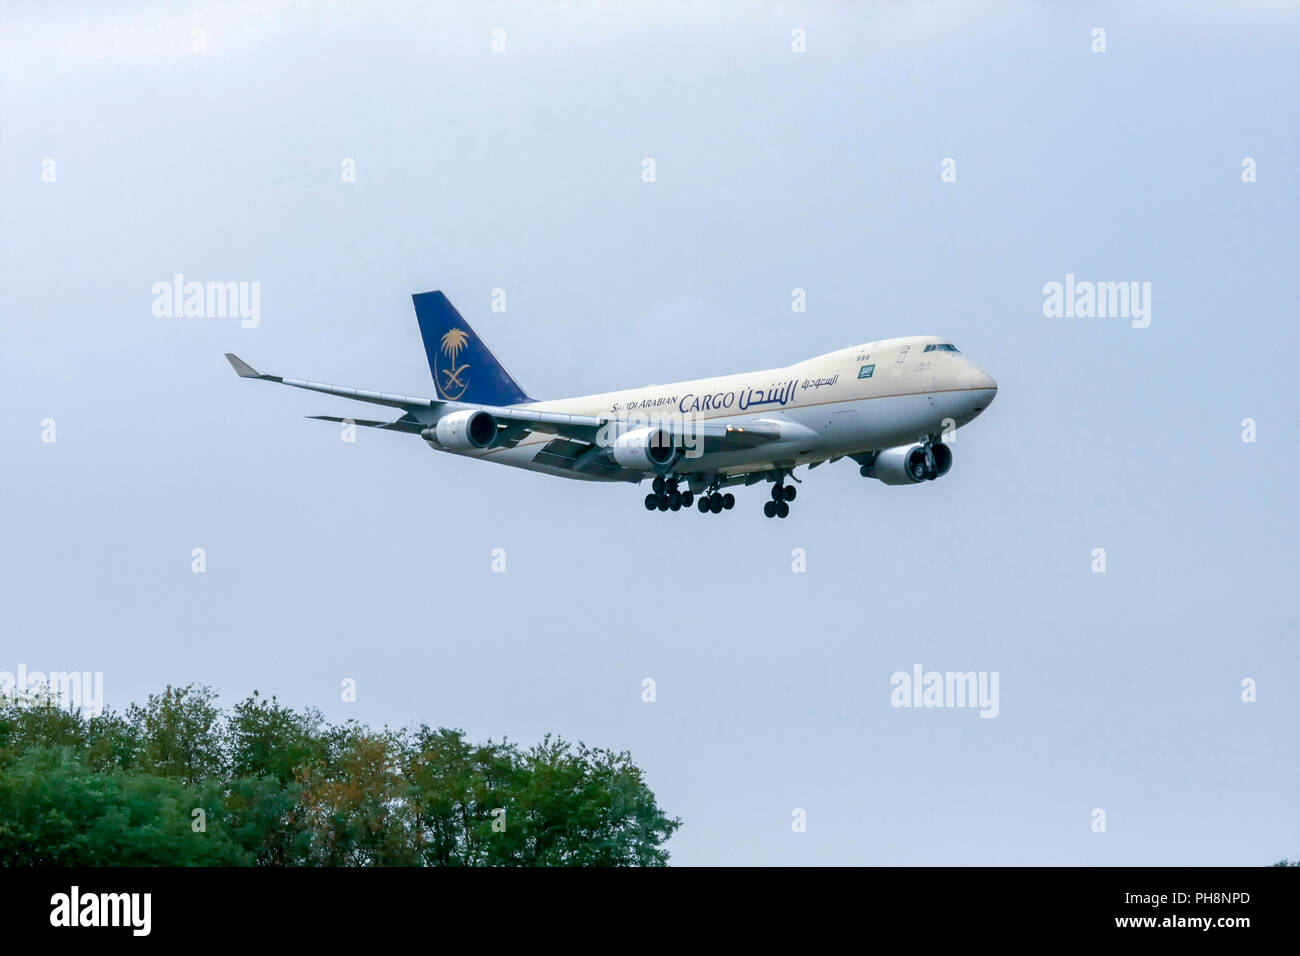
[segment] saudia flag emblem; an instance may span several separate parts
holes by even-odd
[[[437,373],[442,377],[439,386],[445,398],[449,400],[456,400],[464,393],[468,385],[468,378],[466,371],[470,366],[466,364],[457,365],[458,355],[468,346],[468,334],[463,330],[454,327],[442,335],[440,355],[446,358],[446,365],[438,361]]]

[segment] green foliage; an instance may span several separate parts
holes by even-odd
[[[412,866],[665,866],[669,857],[663,845],[681,824],[663,813],[630,756],[549,737],[526,751],[507,741],[472,743],[457,729],[374,730],[353,721],[329,726],[317,710],[294,711],[255,693],[224,714],[208,687],[189,685],[150,696],[145,705],[87,718],[46,701],[0,699],[0,865],[91,866],[119,865]]]
[[[218,828],[209,827],[206,833],[196,834],[191,831],[191,811],[211,798],[172,779],[148,774],[130,775],[117,770],[102,774],[89,769],[77,753],[69,748],[37,748],[18,758],[0,774],[0,865],[85,866],[159,866],[238,865],[247,861],[247,854]]]
[[[179,778],[190,786],[216,775],[221,768],[225,741],[217,729],[221,712],[214,702],[217,696],[214,690],[191,685],[180,689],[168,686],[161,695],[150,695],[144,708],[132,704],[127,711],[126,722],[138,730],[138,754],[143,770],[156,775]]]

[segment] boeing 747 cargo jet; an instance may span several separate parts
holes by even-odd
[[[575,479],[637,483],[650,479],[653,491],[643,499],[646,510],[677,511],[695,504],[701,513],[719,513],[735,506],[731,486],[771,483],[765,516],[786,518],[796,494],[794,470],[849,458],[860,466],[861,475],[892,485],[910,485],[935,479],[949,472],[954,455],[942,438],[984,412],[997,394],[997,383],[950,343],[932,336],[893,338],[831,352],[783,368],[565,399],[537,401],[526,394],[440,291],[413,295],[416,315],[436,392],[435,399],[384,393],[261,374],[233,354],[225,355],[240,377],[265,380],[401,410],[397,421],[355,420],[355,424],[417,435],[436,450]],[[309,416],[334,423],[354,420],[329,416]]]

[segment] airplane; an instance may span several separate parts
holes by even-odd
[[[537,401],[524,392],[441,291],[413,294],[416,316],[436,392],[435,398],[376,392],[259,373],[233,353],[225,356],[239,375],[398,409],[404,414],[392,422],[317,415],[308,418],[416,434],[435,450],[578,480],[652,484],[643,507],[660,512],[691,509],[714,514],[734,508],[736,496],[725,488],[771,483],[764,516],[786,518],[797,495],[795,470],[847,458],[858,464],[861,475],[894,486],[916,485],[948,474],[954,457],[944,438],[985,411],[998,392],[995,380],[942,337],[928,336],[893,338],[842,349],[781,368],[563,399]]]

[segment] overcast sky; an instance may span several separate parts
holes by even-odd
[[[0,3],[0,486],[4,493],[0,669],[103,671],[107,703],[119,709],[168,683],[209,682],[231,703],[254,690],[379,726],[423,721],[530,744],[548,732],[632,753],[666,811],[685,821],[669,845],[675,864],[1262,864],[1300,853],[1295,364],[1300,164],[1300,17],[1290,4],[640,4],[188,5]],[[782,365],[875,338],[942,334],[999,380],[998,401],[956,439],[953,471],[924,487],[885,488],[845,461],[810,472],[787,521],[764,520],[758,487],[722,516],[645,513],[642,488],[566,481],[437,454],[413,436],[366,431],[353,444],[309,414],[373,416],[375,408],[237,379],[221,355],[233,350],[264,372],[414,394],[433,394],[409,294],[442,288],[532,396],[559,397]],[[892,707],[891,675],[915,668],[998,674],[999,710]],[[1150,283],[1150,320],[1045,317],[1043,286],[1076,280]],[[185,279],[259,283],[259,319],[155,317],[153,285]]]

